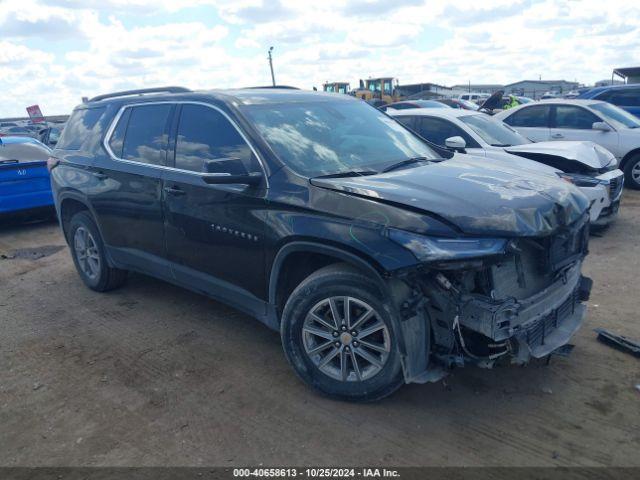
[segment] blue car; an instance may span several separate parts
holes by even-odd
[[[581,99],[594,99],[608,102],[621,108],[640,118],[640,84],[626,84],[624,85],[617,85],[598,87],[594,88],[582,93],[576,98]]]
[[[35,139],[28,137],[18,137],[2,136],[0,140],[0,217],[4,217],[41,210],[51,211],[53,207],[53,201],[47,162],[51,149]]]

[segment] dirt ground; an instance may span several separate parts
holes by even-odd
[[[585,271],[595,281],[586,322],[575,338],[576,347],[570,358],[554,358],[548,366],[543,364],[487,370],[462,368],[439,384],[407,385],[392,397],[376,404],[356,405],[333,401],[318,396],[298,380],[284,360],[278,334],[229,307],[154,279],[132,274],[125,288],[103,295],[83,287],[55,222],[1,228],[0,237],[0,466],[246,465],[392,465],[396,466],[465,465],[537,466],[541,465],[640,466],[640,360],[599,343],[592,329],[602,327],[639,339],[640,192],[626,190],[619,220],[601,236],[593,237]]]

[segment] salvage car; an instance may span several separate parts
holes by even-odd
[[[530,139],[536,141],[556,141],[579,140],[591,141],[602,146],[614,154],[619,161],[619,168],[624,172],[626,185],[635,189],[640,189],[640,119],[626,111],[609,103],[595,100],[567,99],[559,99],[520,106],[496,114],[496,117],[511,126]]]
[[[605,226],[611,223],[617,216],[622,195],[624,176],[623,172],[617,168],[617,161],[614,155],[604,148],[592,142],[532,142],[504,123],[483,113],[458,110],[443,110],[415,109],[409,110],[387,112],[427,140],[441,147],[462,151],[469,154],[484,156],[493,160],[499,158],[513,162],[514,155],[530,159],[551,167],[556,174],[565,180],[579,186],[590,202],[590,217],[592,225]]]
[[[59,221],[80,278],[91,289],[102,292],[122,286],[129,271],[142,272],[223,301],[279,331],[287,360],[302,380],[322,393],[341,399],[363,401],[384,398],[405,383],[435,381],[452,368],[470,363],[487,367],[504,358],[522,364],[558,352],[567,353],[567,343],[582,323],[592,282],[580,274],[589,239],[588,199],[574,186],[551,175],[521,175],[517,169],[459,153],[444,162],[424,140],[382,112],[353,97],[275,88],[196,92],[178,86],[103,94],[75,108],[49,162]]]
[[[0,137],[0,217],[40,213],[40,212],[49,213],[53,212],[53,201],[47,166],[47,161],[51,150],[40,142],[30,137]]]

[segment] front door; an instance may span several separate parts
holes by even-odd
[[[606,132],[592,129],[593,123],[603,121],[600,117],[588,110],[579,106],[573,105],[555,105],[552,114],[550,133],[550,140],[592,141],[604,147],[614,153],[618,152],[618,133],[614,130]]]
[[[164,192],[166,220],[165,231],[168,257],[177,280],[200,289],[213,296],[224,297],[225,301],[250,310],[259,297],[265,299],[264,262],[263,258],[265,186],[211,185],[202,180],[206,162],[224,161],[230,158],[240,159],[249,171],[261,170],[256,156],[237,128],[222,111],[212,106],[186,103],[179,106],[178,115],[171,167],[166,173]]]
[[[165,103],[126,107],[123,111],[108,141],[110,157],[95,163],[93,167],[97,182],[91,192],[91,199],[104,240],[117,263],[147,271],[149,266],[154,264],[165,255],[162,195],[162,177],[166,163],[166,156],[170,123],[174,106]],[[165,272],[152,272],[160,275]]]

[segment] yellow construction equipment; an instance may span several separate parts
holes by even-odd
[[[364,100],[379,99],[386,103],[390,103],[401,100],[398,91],[398,80],[393,77],[380,77],[378,78],[370,78],[360,82],[360,87],[354,93],[356,97]]]
[[[323,92],[337,93],[348,94],[350,91],[350,84],[347,82],[327,82],[323,84]]]

